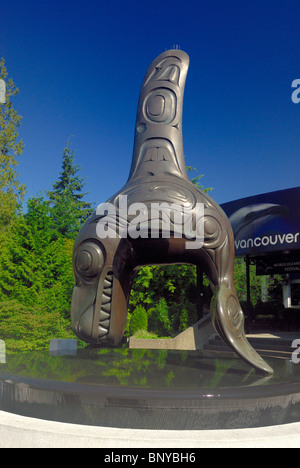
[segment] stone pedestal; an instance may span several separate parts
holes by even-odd
[[[194,325],[172,339],[142,339],[131,337],[129,341],[129,347],[132,349],[159,349],[182,350],[194,350],[203,349],[204,345],[208,343],[211,338],[216,334],[211,321],[209,313],[200,320]]]
[[[77,350],[77,340],[75,339],[53,339],[50,341],[49,350],[50,354],[54,356],[65,355],[76,356]]]

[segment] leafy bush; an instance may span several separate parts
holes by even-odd
[[[148,318],[147,313],[144,307],[140,305],[138,305],[131,316],[129,325],[129,329],[130,335],[134,335],[137,331],[142,330],[147,330],[148,326]]]
[[[158,337],[155,333],[146,331],[147,330],[138,330],[134,335],[135,338],[144,339],[157,339]]]
[[[168,306],[166,300],[163,298],[161,298],[158,303],[156,307],[151,308],[148,312],[149,316],[149,331],[156,333],[159,337],[164,336],[170,336],[172,331],[169,315]]]
[[[0,302],[0,338],[5,341],[7,352],[10,353],[47,349],[52,338],[75,338],[71,329],[70,320],[64,318],[62,314],[57,310],[49,311],[46,307],[30,306],[26,306],[15,301]]]

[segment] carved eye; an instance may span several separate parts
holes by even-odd
[[[89,241],[82,244],[77,251],[75,263],[76,269],[79,274],[91,278],[97,276],[103,267],[104,265],[104,257],[103,252],[100,246],[93,242]]]

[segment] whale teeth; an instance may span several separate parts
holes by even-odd
[[[107,313],[101,309],[100,312],[99,321],[101,322],[106,320],[110,318],[110,314],[108,313]]]
[[[108,332],[109,323],[110,325],[110,320],[108,319],[104,321],[102,321],[100,322],[100,326],[103,328],[107,329]]]
[[[110,281],[106,279],[105,279],[103,283],[104,287],[104,289],[107,288],[111,288],[112,284],[112,281]]]
[[[111,310],[111,304],[110,302],[106,304],[102,304],[102,305],[101,309],[105,311],[106,312],[110,312]]]
[[[107,296],[107,295],[103,293],[102,296],[101,300],[102,304],[106,304],[110,302],[111,302],[111,296]]]
[[[101,308],[99,316],[98,335],[98,341],[106,341],[109,330],[111,314],[112,296],[113,276],[113,272],[108,272],[103,282],[103,292],[101,298]]]
[[[101,326],[99,326],[98,329],[98,337],[101,338],[108,334],[108,330],[104,328]]]

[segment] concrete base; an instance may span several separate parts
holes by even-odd
[[[0,340],[0,364],[5,364],[6,362],[6,349],[5,342],[4,340]]]
[[[77,350],[77,340],[75,339],[51,339],[49,347],[49,351],[50,355],[55,356],[63,356],[65,355],[76,356]]]
[[[210,314],[208,314],[204,317],[193,326],[184,331],[174,338],[170,339],[141,339],[130,337],[129,344],[129,348],[134,349],[159,349],[182,350],[194,350],[203,349],[204,345],[208,343],[211,338],[215,335],[215,331],[211,322]]]
[[[0,448],[105,448],[108,455],[110,449],[118,448],[173,449],[187,448],[191,449],[204,448],[300,448],[300,423],[295,423],[270,427],[234,430],[198,431],[179,431],[135,430],[75,425],[42,420],[20,416],[0,411]]]

